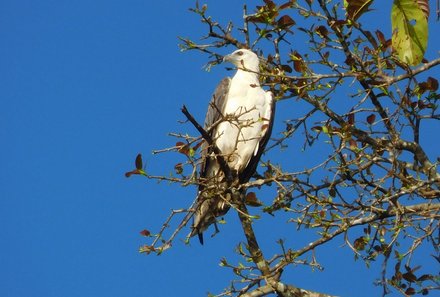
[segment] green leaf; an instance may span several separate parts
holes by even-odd
[[[422,60],[427,47],[428,35],[428,25],[427,20],[423,12],[414,0],[395,0],[393,4],[391,15],[393,36],[392,37],[392,44],[394,49],[398,54],[400,60],[414,66],[420,63]]]

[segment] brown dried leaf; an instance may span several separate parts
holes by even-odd
[[[370,31],[365,31],[364,34],[368,36],[368,39],[371,43],[374,49],[377,49],[378,48],[378,44],[377,44],[376,40],[373,35]]]
[[[392,42],[391,39],[386,39],[384,35],[381,31],[377,30],[378,31],[375,31],[376,36],[380,43],[380,49],[383,53],[384,52],[390,47]],[[384,62],[387,63],[387,68],[392,69],[392,67],[389,61],[387,60]]]
[[[302,73],[304,69],[304,67],[302,66],[304,66],[302,61],[299,61],[297,60],[293,62],[295,71],[296,71],[300,73]]]
[[[274,61],[274,57],[270,54],[268,54],[267,59],[267,63],[270,64]]]
[[[348,124],[350,125],[354,125],[355,121],[355,114],[352,112],[351,111],[348,115]]]
[[[177,163],[174,167],[176,174],[182,174],[183,170],[183,164],[181,163]]]
[[[140,154],[138,154],[135,160],[135,164],[136,168],[137,169],[139,170],[143,168],[143,166],[142,155]]]
[[[349,66],[353,67],[355,64],[355,60],[352,56],[348,56],[345,60],[344,62]]]
[[[177,147],[178,151],[179,152],[187,156],[189,156],[190,149],[188,145],[182,142],[177,142],[175,146]]]
[[[129,171],[131,172],[126,172],[125,174],[125,178],[126,176],[127,178],[134,174],[133,172],[135,171]]]
[[[333,186],[329,188],[329,195],[334,198],[336,195],[336,191],[335,186],[334,188]]]
[[[327,38],[327,37],[329,33],[328,29],[325,26],[321,25],[322,26],[318,26],[315,30],[316,33],[322,38]]]
[[[420,282],[433,279],[433,276],[428,274],[425,274],[421,276],[416,280],[419,282]]]
[[[281,65],[281,68],[286,72],[291,73],[292,72],[292,68],[288,65]]]
[[[383,45],[387,42],[386,41],[384,34],[379,30],[376,30],[375,32],[376,36],[382,46]]]
[[[366,243],[366,241],[364,237],[362,237],[364,236],[360,237],[355,240],[353,245],[354,247],[357,251],[361,251],[365,249]]]
[[[376,245],[373,247],[376,252],[381,252],[383,250],[381,246],[377,245]]]
[[[290,54],[290,58],[293,63],[294,68],[296,72],[302,73],[306,68],[304,64],[302,56],[296,51],[292,51]]]
[[[293,7],[293,6],[296,1],[297,0],[289,0],[289,1],[285,3],[280,5],[279,8],[279,10],[283,10],[284,9]]]
[[[263,203],[257,198],[255,193],[254,192],[250,192],[246,194],[245,201],[246,205],[248,205],[254,207],[259,207],[263,205]]]
[[[347,19],[353,20],[357,20],[362,14],[366,12],[373,1],[371,0],[346,0],[346,15]]]
[[[438,80],[432,77],[428,77],[427,81],[429,88],[430,91],[436,91],[438,89],[439,85]]]
[[[147,237],[151,235],[151,232],[149,230],[143,229],[145,230],[140,231],[140,234],[143,236]]]
[[[371,125],[372,124],[375,122],[376,116],[375,114],[370,114],[367,118],[367,123]]]
[[[330,26],[333,29],[341,29],[341,27],[342,27],[348,23],[350,23],[346,20],[344,20],[340,19],[342,20],[337,20],[331,23]]]
[[[264,0],[264,3],[265,1],[267,7],[270,9],[274,9],[276,8],[276,4],[271,0]]]
[[[406,281],[411,282],[415,282],[417,281],[417,277],[410,271],[408,272],[403,274],[402,276]]]
[[[145,176],[145,172],[144,172],[140,169],[136,169],[125,173],[125,175],[127,178],[131,176],[132,175],[139,175],[144,174]]]
[[[246,19],[249,21],[255,23],[263,23],[265,22],[265,18],[263,16],[259,15],[257,16],[250,16]]]
[[[354,150],[358,148],[357,146],[357,142],[353,139],[350,139],[349,141],[350,149]]]
[[[196,152],[199,148],[204,142],[204,140],[203,140],[199,142],[193,147],[194,152],[195,150]]]
[[[284,29],[284,28],[288,28],[294,25],[295,25],[295,21],[289,16],[288,15],[284,15],[278,19],[277,23],[278,27]]]
[[[407,295],[414,295],[416,292],[414,288],[410,287],[405,291],[406,296]]]

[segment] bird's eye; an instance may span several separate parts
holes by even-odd
[[[237,54],[237,55],[242,56],[243,54],[243,52],[242,51],[238,51]]]

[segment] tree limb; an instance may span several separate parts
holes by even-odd
[[[193,125],[199,132],[202,136],[203,138],[213,150],[214,153],[217,161],[219,164],[221,169],[224,173],[226,177],[229,184],[233,181],[232,173],[229,166],[223,157],[221,152],[211,137],[208,133],[194,118],[189,112],[184,104],[181,109],[182,112]]]

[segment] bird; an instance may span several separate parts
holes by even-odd
[[[204,124],[204,129],[220,152],[223,159],[240,184],[247,183],[254,174],[271,134],[274,120],[275,108],[275,102],[273,94],[269,91],[265,91],[261,86],[259,80],[259,69],[260,61],[258,56],[253,51],[246,49],[239,49],[223,57],[223,62],[232,63],[237,69],[235,74],[232,78],[226,77],[218,84],[210,101]],[[217,218],[226,214],[231,207],[226,194],[227,190],[226,177],[214,153],[213,146],[209,146],[206,142],[202,145],[201,156],[200,177],[204,182],[199,185],[194,211],[193,223],[190,237],[198,235],[200,242],[203,246],[203,232],[213,223],[217,234],[218,230],[216,223]]]

